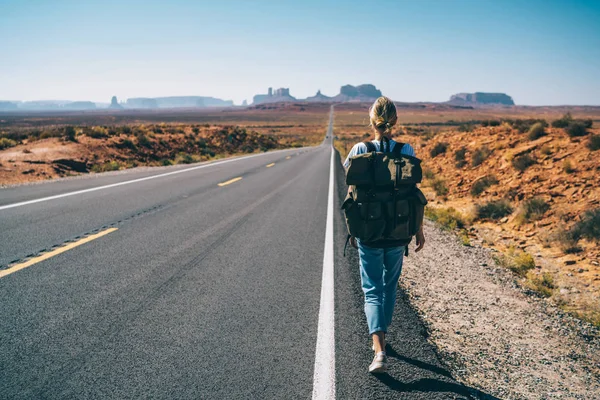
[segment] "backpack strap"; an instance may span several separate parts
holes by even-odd
[[[399,157],[401,154],[402,150],[405,145],[405,143],[397,142],[396,143],[392,152],[396,157]]]
[[[370,141],[366,141],[362,143],[367,147],[367,152],[376,152],[376,148],[374,144]]]

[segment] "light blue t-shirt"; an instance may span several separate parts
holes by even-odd
[[[349,167],[349,160],[350,158],[360,154],[364,154],[368,152],[367,146],[362,142],[354,145],[344,163],[344,167],[347,168]],[[413,148],[410,144],[405,144],[402,149],[401,154],[416,157],[415,152]],[[390,148],[389,151],[393,151],[394,147],[398,143],[390,138],[389,143]],[[376,151],[380,152],[380,141],[372,140],[371,142],[375,145]],[[387,151],[387,145],[386,148]]]

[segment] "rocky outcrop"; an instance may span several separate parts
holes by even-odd
[[[301,101],[312,102],[371,102],[382,95],[381,91],[371,84],[363,84],[358,86],[346,85],[341,87],[338,95],[331,97],[322,94],[320,90],[313,96],[302,99],[297,99],[290,95],[289,89],[285,88],[281,88],[274,91],[270,87],[267,94],[261,94],[254,96],[253,105],[264,103],[285,102]]]
[[[320,90],[319,89],[315,96],[309,97],[305,99],[306,101],[311,102],[328,102],[332,101],[332,97],[327,96],[322,94]]]
[[[377,98],[383,95],[382,94],[381,91],[377,89],[374,85],[368,84],[364,84],[355,87],[351,85],[346,85],[341,87],[340,91],[340,95],[344,95],[350,97],[361,97]]]
[[[357,86],[349,85],[345,85],[340,88],[340,93],[333,97],[323,95],[319,89],[316,95],[305,99],[307,102],[371,102],[383,95],[373,84],[363,84]]]
[[[119,104],[116,96],[114,96],[111,98],[111,102],[109,106],[110,109],[122,109],[123,107]]]
[[[451,97],[448,103],[455,105],[477,106],[496,105],[513,106],[515,104],[512,98],[506,94],[502,93],[492,93],[477,92],[473,93],[459,93],[452,96]]]
[[[128,108],[158,108],[158,105],[155,99],[151,98],[131,98],[126,100],[125,106]]]
[[[268,94],[258,94],[253,97],[253,105],[261,104],[265,103],[286,102],[290,102],[297,101],[296,97],[291,96],[290,93],[289,88],[278,88],[274,92],[272,88],[268,88]]]

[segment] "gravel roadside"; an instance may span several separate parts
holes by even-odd
[[[427,241],[426,248],[418,254],[413,252],[406,260],[400,283],[408,293],[414,307],[418,310],[430,333],[430,339],[436,346],[441,356],[448,364],[454,377],[464,383],[505,399],[600,399],[600,330],[564,313],[545,300],[527,295],[517,284],[511,272],[495,264],[491,250],[477,246],[464,247],[453,234],[442,230],[431,222],[426,222],[425,231]]]

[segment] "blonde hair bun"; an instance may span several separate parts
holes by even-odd
[[[383,125],[385,125],[384,133],[387,135],[391,134],[391,130],[397,121],[397,111],[394,102],[386,97],[382,96],[377,99],[369,109],[370,125],[376,128],[379,128]]]

